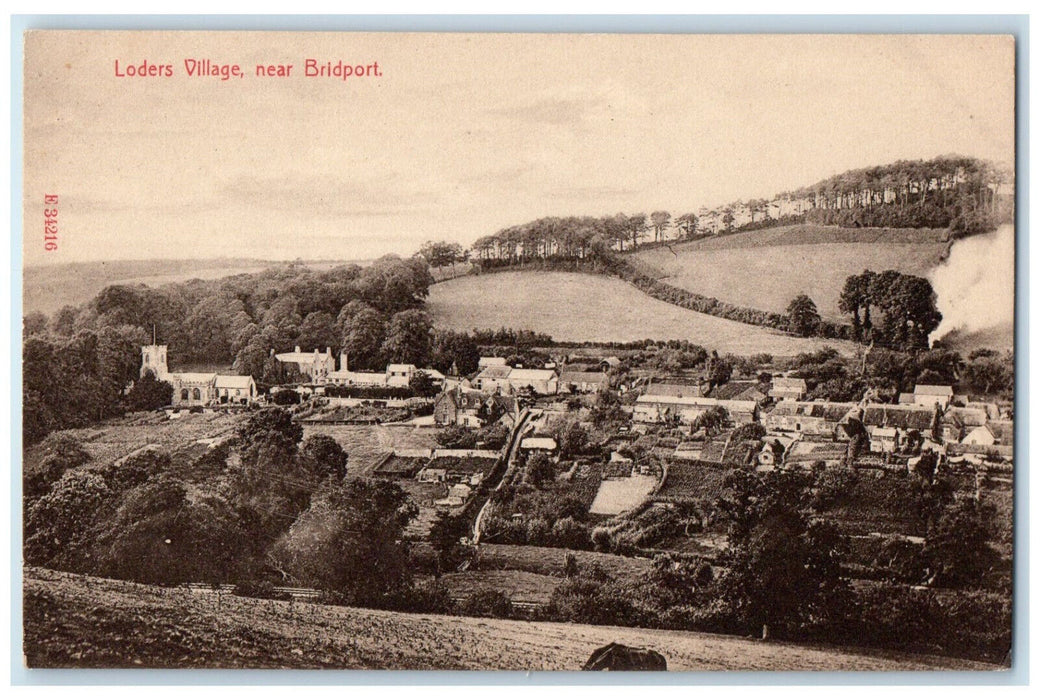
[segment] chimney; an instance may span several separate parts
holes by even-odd
[[[332,348],[327,346],[326,350],[326,354],[328,357],[332,357],[331,349]]]
[[[341,351],[340,356],[340,370],[346,372],[344,371],[349,371],[348,362],[348,353],[345,351]]]
[[[301,347],[298,345],[295,346],[295,351],[296,353],[300,353],[301,351]]]

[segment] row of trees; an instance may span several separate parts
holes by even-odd
[[[1012,184],[1014,172],[980,159],[960,156],[943,156],[929,160],[902,160],[888,165],[847,171],[800,189],[779,194],[775,198],[738,201],[712,209],[705,208],[675,216],[665,210],[633,214],[621,213],[598,217],[548,217],[505,228],[475,241],[471,248],[472,256],[484,262],[503,261],[513,264],[550,257],[585,257],[596,242],[618,251],[632,250],[643,244],[674,240],[687,240],[706,235],[806,221],[852,227],[866,226],[951,228],[955,233],[964,235],[990,230],[1010,216],[1010,197],[999,197],[1000,188]],[[426,243],[423,248],[423,256],[439,265],[452,265],[466,256],[449,243]]]
[[[1013,183],[1013,170],[980,159],[953,155],[926,160],[902,160],[886,165],[848,171],[784,195],[796,199],[809,199],[812,206],[806,213],[807,221],[845,226],[878,226],[951,228],[955,234],[970,234],[994,229],[999,221],[1010,220],[1012,197],[999,197],[1000,189]]]

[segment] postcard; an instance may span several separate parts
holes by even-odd
[[[753,671],[1008,670],[1012,657],[1015,457],[1015,36],[991,34],[643,34],[30,30],[24,34],[22,441],[23,650],[27,668]]]

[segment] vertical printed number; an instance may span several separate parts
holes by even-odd
[[[58,248],[58,195],[46,194],[44,198],[44,249],[47,251],[56,251]]]

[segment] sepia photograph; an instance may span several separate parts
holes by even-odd
[[[25,669],[321,669],[419,671],[1010,671],[1014,657],[1015,476],[1016,38],[1011,34],[690,34],[29,29],[22,36],[21,337],[21,545],[21,644]]]

